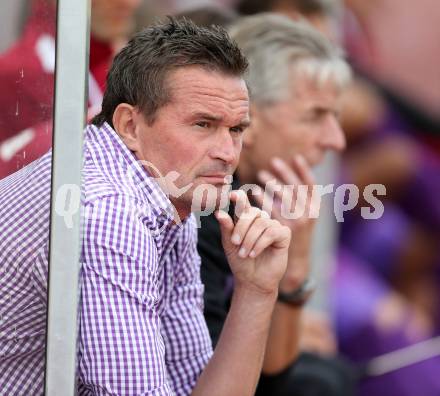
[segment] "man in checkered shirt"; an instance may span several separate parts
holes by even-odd
[[[116,57],[108,77],[102,111],[85,131],[82,207],[83,213],[78,349],[78,390],[80,395],[253,395],[260,374],[272,311],[276,301],[279,282],[286,268],[290,230],[251,206],[246,197],[238,192],[228,193],[226,181],[236,168],[242,144],[242,136],[249,123],[249,96],[243,77],[248,62],[222,29],[202,29],[189,22],[171,20],[139,32]],[[0,182],[0,395],[37,395],[43,393],[47,288],[51,152]],[[196,248],[196,224],[191,211],[196,208],[205,211],[214,210],[221,227],[224,248],[235,279],[235,289],[228,317],[214,354],[203,316],[203,287],[199,275],[200,260]],[[226,197],[236,204],[236,220],[220,209],[225,190]],[[167,180],[172,182],[174,189],[167,188]]]

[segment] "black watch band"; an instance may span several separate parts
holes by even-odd
[[[288,304],[292,306],[299,307],[303,306],[308,300],[313,293],[316,287],[316,282],[312,278],[308,278],[297,288],[291,292],[286,293],[279,291],[278,296],[278,301],[284,303]]]

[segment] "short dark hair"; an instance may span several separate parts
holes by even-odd
[[[236,44],[230,38],[224,29],[217,26],[209,28],[197,26],[192,22],[184,18],[178,20],[169,16],[167,21],[163,23],[157,23],[137,33],[129,42],[116,56],[108,75],[101,112],[93,118],[92,123],[99,126],[106,122],[113,126],[112,121],[113,114],[117,106],[121,103],[126,103],[138,107],[144,115],[148,123],[153,123],[157,110],[170,101],[170,90],[166,83],[166,78],[169,73],[177,68],[193,65],[199,65],[209,70],[217,71],[229,75],[241,77],[247,70],[248,62]]]

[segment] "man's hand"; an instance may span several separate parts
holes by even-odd
[[[289,228],[280,224],[277,220],[270,219],[267,214],[260,209],[251,206],[245,193],[238,191],[232,191],[230,198],[236,205],[236,214],[237,220],[235,224],[230,216],[222,211],[215,212],[219,222],[222,234],[222,242],[230,266],[235,278],[236,287],[240,287],[261,293],[267,293],[272,294],[277,292],[280,281],[284,274],[286,269],[291,232]]]
[[[306,309],[302,314],[301,320],[300,349],[306,352],[314,353],[323,356],[335,356],[337,353],[337,344],[335,335],[328,317],[322,312],[313,311]]]
[[[259,181],[267,187],[264,193],[255,196],[256,203],[264,209],[271,208],[271,217],[277,220],[291,230],[293,237],[289,249],[288,268],[280,284],[280,291],[290,292],[300,286],[307,276],[309,270],[311,239],[316,219],[309,217],[310,209],[318,203],[312,201],[312,192],[315,179],[304,158],[296,154],[289,163],[275,157],[272,162],[272,171],[261,171],[258,175]],[[289,212],[293,218],[288,218]]]
[[[290,241],[290,229],[275,220],[271,220],[264,212],[257,208],[252,208],[245,193],[241,191],[230,192],[230,200],[236,203],[236,222],[226,213],[222,211],[215,212],[220,225],[224,250],[235,279],[234,292],[232,296],[229,312],[213,355],[198,381],[192,396],[216,395],[253,396],[261,373],[273,311],[276,304],[279,282],[285,272]],[[244,366],[243,359],[247,362]]]

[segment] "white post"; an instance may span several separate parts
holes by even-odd
[[[45,396],[73,396],[76,392],[76,349],[79,263],[81,243],[80,234],[80,210],[76,211],[71,218],[72,222],[65,222],[64,217],[58,215],[56,209],[63,203],[55,202],[57,197],[67,196],[59,193],[65,185],[81,186],[83,130],[85,126],[89,49],[90,0],[58,0],[57,21],[56,66],[53,152],[52,179],[51,226],[50,236],[48,312],[45,385]],[[70,195],[64,205],[74,205],[75,195]]]

